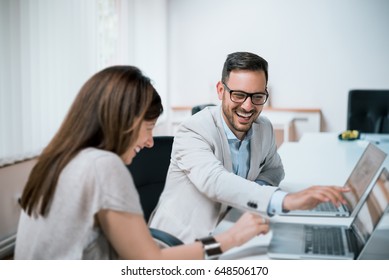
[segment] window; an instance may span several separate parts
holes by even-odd
[[[139,1],[135,0],[103,0],[95,1],[61,0],[56,1],[46,0],[25,1],[21,0],[0,0],[0,36],[4,39],[0,45],[0,126],[0,166],[6,164],[38,155],[51,139],[61,123],[80,88],[89,77],[98,71],[110,65],[119,64],[132,64],[137,66],[153,79],[156,87],[164,100],[166,89],[166,44],[164,40],[158,40],[160,48],[156,51],[150,53],[151,44],[155,47],[150,38],[166,37],[164,1],[156,0]]]

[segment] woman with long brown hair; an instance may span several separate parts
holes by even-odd
[[[160,97],[147,77],[137,68],[132,66],[113,66],[100,71],[89,79],[81,89],[61,127],[48,146],[44,149],[31,173],[21,198],[22,211],[18,229],[15,255],[16,259],[198,259],[204,258],[204,248],[201,242],[164,249],[160,249],[151,236],[144,220],[139,198],[131,176],[126,167],[141,149],[153,147],[152,131],[158,118],[163,110]],[[268,232],[268,225],[264,223],[262,217],[246,213],[230,230],[210,238],[219,244],[222,252],[242,244],[256,235]]]

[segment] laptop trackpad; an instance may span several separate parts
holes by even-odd
[[[268,249],[268,253],[269,257],[277,258],[281,258],[292,259],[300,258],[304,251],[304,226],[295,224],[288,224],[276,223],[272,224],[271,228],[273,236]],[[301,254],[296,254],[296,252],[301,252]],[[293,242],[289,241],[293,240]]]

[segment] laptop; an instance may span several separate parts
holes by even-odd
[[[349,227],[345,226],[337,226],[298,224],[275,223],[270,226],[273,234],[268,250],[269,257],[283,259],[363,259],[367,251],[370,255],[369,245],[373,243],[375,238],[380,238],[376,230],[383,217],[389,208],[389,173],[387,169],[383,168],[370,191],[362,206]]]
[[[347,203],[346,205],[342,204],[338,207],[330,202],[321,203],[315,208],[308,210],[295,210],[279,214],[282,216],[312,216],[335,217],[350,217],[355,215],[363,202],[363,196],[366,196],[366,191],[386,157],[386,153],[373,144],[369,143],[350,175],[345,184],[345,186],[349,187],[351,191],[343,194]]]

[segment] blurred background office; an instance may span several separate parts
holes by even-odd
[[[221,76],[222,65],[228,53],[239,51],[250,51],[262,56],[269,61],[269,84],[270,100],[267,108],[269,116],[284,129],[284,140],[288,140],[290,122],[312,117],[314,129],[319,131],[338,132],[346,129],[347,99],[350,89],[389,89],[389,1],[383,0],[211,0],[0,0],[0,167],[8,166],[37,155],[52,137],[60,125],[81,85],[94,73],[110,65],[121,64],[136,65],[151,77],[163,100],[165,112],[159,121],[155,133],[159,135],[173,135],[175,126],[190,113],[190,108],[199,104],[218,103],[215,85]],[[1,195],[3,207],[11,210],[1,211],[1,215],[17,217],[16,202],[21,185],[16,192],[11,183],[2,179]],[[12,234],[16,221],[1,224],[0,240]],[[15,173],[19,183],[27,178],[19,170]],[[10,173],[1,168],[0,175]],[[12,195],[2,195],[5,190]]]
[[[283,0],[212,0],[11,0],[0,0],[0,129],[1,133],[0,158],[6,158],[39,150],[49,141],[59,126],[73,99],[83,82],[98,70],[113,64],[132,64],[139,67],[154,80],[156,87],[162,96],[166,111],[159,124],[156,134],[172,134],[170,124],[175,121],[174,108],[189,107],[204,103],[218,103],[215,86],[221,75],[221,68],[227,54],[236,51],[249,51],[257,53],[268,60],[270,67],[269,89],[271,106],[277,108],[315,108],[321,111],[321,131],[340,131],[346,128],[347,91],[358,88],[381,89],[389,88],[389,2],[384,0],[297,0],[293,1]]]

